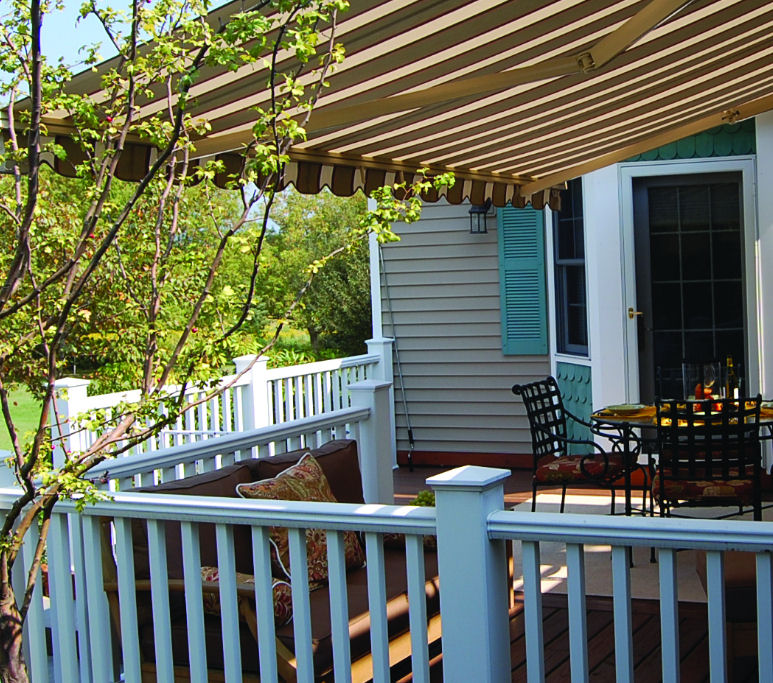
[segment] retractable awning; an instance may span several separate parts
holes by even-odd
[[[308,140],[293,147],[286,179],[303,192],[315,192],[325,186],[342,195],[377,186],[425,166],[434,171],[454,170],[458,184],[447,193],[450,202],[493,200],[495,204],[532,202],[538,208],[555,197],[555,187],[571,178],[723,123],[732,123],[773,108],[773,2],[753,0],[352,0],[352,9],[340,16],[336,35],[346,48],[346,61],[335,71],[310,120]],[[196,144],[198,156],[238,154],[250,137],[250,108],[264,104],[267,94],[253,71],[247,67],[235,72],[206,68],[191,93],[195,96],[193,114],[210,120],[211,132]],[[138,144],[125,164],[127,177],[142,171],[149,153]],[[71,83],[79,92],[97,92],[98,75],[85,72]],[[218,22],[245,7],[241,0],[216,11]],[[67,120],[49,121],[50,131],[67,133]],[[149,115],[159,104],[145,104],[141,115]]]

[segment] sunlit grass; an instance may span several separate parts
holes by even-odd
[[[10,392],[11,406],[11,413],[20,439],[23,439],[25,433],[36,429],[40,413],[40,407],[38,403],[26,389],[18,389]],[[11,440],[4,420],[0,420],[0,450],[11,450]]]

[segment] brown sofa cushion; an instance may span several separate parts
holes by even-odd
[[[409,629],[409,617],[407,591],[407,576],[404,550],[385,548],[384,555],[386,586],[388,633],[391,638]],[[368,607],[367,570],[363,568],[347,573],[347,585],[350,645],[352,661],[370,652],[370,617]],[[310,594],[310,602],[312,618],[312,649],[314,653],[315,674],[319,675],[331,669],[333,662],[329,590],[316,590]],[[425,549],[425,591],[427,599],[427,615],[432,616],[439,612],[439,585],[436,552]],[[277,629],[277,636],[294,652],[293,628],[292,623]]]
[[[235,489],[238,484],[250,482],[253,476],[248,465],[238,463],[214,471],[158,485],[138,488],[134,491],[186,495],[236,497]],[[167,522],[165,526],[168,572],[169,578],[183,578],[181,530],[179,522]],[[135,520],[132,525],[135,567],[135,576],[140,579],[149,579],[149,564],[147,526],[143,520]],[[236,548],[248,548],[248,553],[236,551],[236,569],[241,572],[252,573],[251,548],[251,533],[249,527],[238,526],[234,528],[234,540]],[[217,566],[217,557],[214,524],[199,524],[199,531],[201,559],[203,565]]]
[[[351,503],[364,503],[356,440],[332,440],[315,449],[301,449],[268,458],[257,459],[256,479],[272,478],[288,467],[296,463],[307,452],[311,452],[322,468],[327,478],[334,496],[338,502]]]

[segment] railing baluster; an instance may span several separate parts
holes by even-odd
[[[127,683],[140,683],[142,677],[141,673],[135,581],[135,571],[132,539],[131,520],[116,517],[114,521],[115,533],[115,557],[117,561],[117,577],[119,592],[121,642],[122,646],[124,677]]]
[[[569,629],[571,677],[573,682],[588,680],[587,629],[585,586],[584,546],[579,544],[566,544]]]
[[[342,532],[327,531],[328,583],[330,590],[331,631],[333,648],[334,674],[335,683],[350,683],[352,679],[351,670],[351,658],[349,632],[348,602],[346,586],[346,569],[344,559],[344,551],[343,536]]]
[[[49,683],[48,656],[46,649],[46,638],[43,603],[42,573],[38,570],[35,586],[24,626],[25,652],[25,657],[27,661],[31,680],[37,683]],[[17,562],[14,568],[15,581],[13,586],[18,603],[26,587],[28,573],[31,566],[39,536],[38,525],[31,525],[22,544],[21,553],[21,563]]]
[[[219,435],[219,433],[225,431],[221,417],[221,403],[217,395],[214,395],[210,401],[211,419],[211,429]]]
[[[631,585],[629,559],[632,549],[624,546],[612,546],[613,598],[615,645],[616,680],[621,683],[634,680],[632,630],[631,593]]]
[[[366,544],[368,599],[368,605],[370,616],[371,651],[373,664],[373,683],[389,683],[389,662],[388,639],[386,608],[386,593],[384,567],[384,553],[382,537],[377,533],[367,532],[365,536]]]
[[[290,419],[300,419],[305,417],[304,410],[304,404],[303,377],[296,377],[293,382],[294,392],[294,398],[292,411]]]
[[[760,552],[756,556],[757,594],[757,602],[758,656],[759,670],[758,681],[773,681],[773,565],[771,552]]]
[[[207,402],[202,402],[197,406],[198,418],[198,424],[197,428],[201,434],[201,439],[207,439],[208,437],[207,433],[208,427]],[[199,400],[203,394],[198,393],[194,396],[194,400]]]
[[[234,387],[233,396],[233,417],[234,431],[240,432],[244,430],[244,405],[245,407],[244,394],[249,390],[249,386],[243,385]]]
[[[185,441],[185,435],[181,433],[183,429],[183,421],[182,414],[178,414],[175,423],[174,445],[177,446],[182,445]]]
[[[711,681],[726,681],[727,677],[726,662],[725,617],[724,578],[724,559],[721,551],[711,550],[706,553],[706,568],[708,607],[709,637],[709,657]]]
[[[331,373],[332,385],[332,391],[333,409],[336,410],[344,406],[341,397],[341,370],[337,370]]]
[[[167,565],[165,534],[165,523],[155,520],[148,520],[147,524],[153,622],[155,658],[158,679],[162,681],[174,681],[174,668],[172,656],[172,647]]]
[[[323,390],[322,373],[314,373],[314,415],[319,414],[323,412]]]
[[[288,421],[293,419],[294,409],[293,411],[294,391],[293,393],[294,383],[292,378],[289,378],[283,381],[284,391],[284,411],[282,417],[282,421]]]
[[[219,592],[224,660],[224,679],[230,682],[240,683],[242,679],[241,650],[239,627],[239,617],[237,599],[237,591],[233,533],[233,525],[216,524],[216,537],[219,578]]]
[[[260,673],[260,680],[265,683],[277,683],[278,679],[277,661],[274,652],[276,647],[275,640],[275,633],[269,540],[269,530],[264,527],[252,526],[253,567],[255,582],[256,616],[257,622],[261,626],[258,630],[258,645]]]
[[[84,563],[84,545],[82,535],[82,529],[79,515],[71,515],[68,520],[68,525],[70,529],[72,574],[74,587],[75,627],[78,635],[77,643],[81,674],[80,683],[91,683],[92,679],[89,663],[92,659],[91,645],[89,634],[89,619],[90,615],[86,599],[86,591]]]
[[[234,417],[233,410],[233,397],[237,387],[231,387],[223,392],[222,398],[223,423],[225,432],[229,433],[234,431],[233,418]]]
[[[90,632],[92,677],[97,682],[112,680],[112,659],[111,630],[108,606],[104,592],[93,588],[103,586],[102,556],[101,552],[102,544],[100,519],[96,517],[84,516],[81,521],[83,532],[83,546],[85,573],[84,593],[88,608],[88,624]],[[87,584],[92,590],[86,590]]]
[[[297,663],[298,683],[314,683],[314,673],[311,634],[311,618],[309,598],[309,588],[306,549],[306,535],[304,529],[292,528],[288,530],[292,583],[292,596],[295,652]]]
[[[183,567],[185,584],[185,603],[187,619],[187,634],[190,670],[191,683],[207,683],[206,641],[205,637],[202,592],[200,549],[198,526],[188,522],[181,522],[181,534]]]
[[[427,629],[427,615],[425,582],[424,549],[423,536],[412,534],[406,536],[406,567],[408,582],[409,622],[411,637],[411,647],[412,679],[414,683],[429,683],[429,659]]]
[[[678,611],[677,570],[675,550],[669,549],[660,549],[658,554],[660,591],[661,639],[662,671],[664,683],[678,683],[680,675],[679,634]]]
[[[73,625],[74,602],[72,588],[69,542],[68,515],[53,513],[51,519],[47,547],[51,601],[51,612],[52,638],[54,649],[54,679],[64,683],[80,680],[75,632]]]
[[[524,541],[522,545],[522,557],[524,592],[524,607],[527,679],[529,683],[542,683],[545,679],[543,629],[540,557],[540,548],[538,542]]]

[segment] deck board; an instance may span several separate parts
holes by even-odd
[[[588,653],[590,680],[603,682],[615,680],[614,633],[612,599],[604,597],[593,597],[586,600],[589,646]],[[698,603],[680,603],[680,639],[681,681],[695,683],[708,681],[708,640],[706,606]],[[633,599],[632,603],[634,640],[634,680],[646,682],[661,680],[660,639],[658,601]],[[570,665],[569,648],[568,613],[565,595],[547,593],[543,595],[543,632],[545,647],[545,663],[546,681],[569,680]],[[526,681],[525,642],[523,628],[522,598],[517,596],[510,623],[512,678],[513,683]],[[735,668],[731,681],[755,681],[753,663],[745,661]],[[442,681],[442,655],[432,661],[431,681]],[[399,680],[405,683],[411,680],[408,676]]]

